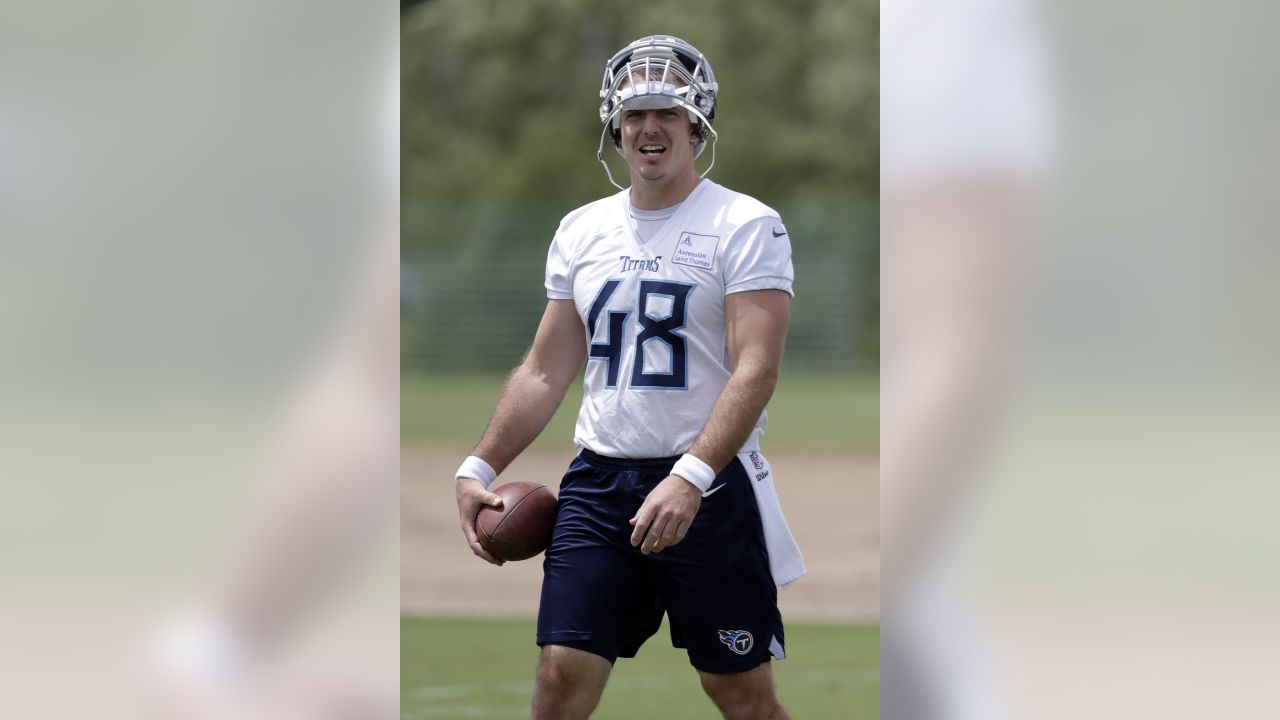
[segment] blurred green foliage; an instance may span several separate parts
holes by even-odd
[[[589,0],[438,0],[421,4],[403,17],[401,42],[402,252],[406,269],[403,347],[405,371],[489,370],[511,367],[529,341],[545,298],[540,275],[546,249],[560,218],[572,209],[615,191],[594,157],[600,133],[598,92],[606,60],[629,41],[648,34],[676,34],[698,47],[710,60],[720,87],[716,124],[720,137],[712,180],[757,198],[780,211],[792,234],[798,288],[788,353],[794,367],[831,371],[876,367],[878,351],[878,5],[872,1],[752,0],[627,4]]]

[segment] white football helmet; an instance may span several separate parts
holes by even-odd
[[[699,157],[710,139],[712,148],[711,163],[699,176],[704,178],[714,165],[717,134],[712,125],[715,115],[718,87],[709,62],[697,49],[682,39],[672,36],[655,35],[638,39],[616,53],[606,64],[600,95],[602,101],[599,112],[603,127],[597,154],[598,160],[604,167],[611,183],[623,190],[614,180],[603,155],[604,138],[610,137],[620,153],[620,113],[626,109],[654,109],[680,106],[687,110],[691,120],[697,124],[701,138],[695,150],[695,158]]]

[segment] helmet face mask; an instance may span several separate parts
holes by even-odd
[[[597,155],[612,183],[619,188],[602,156],[605,135],[611,138],[616,149],[620,149],[619,115],[625,110],[681,107],[687,110],[691,124],[697,125],[700,138],[694,157],[700,156],[710,138],[713,164],[716,133],[713,127],[718,89],[710,64],[700,52],[687,42],[672,36],[649,36],[632,42],[613,56],[606,64],[600,95],[602,101],[598,113],[604,126]],[[711,170],[709,166],[702,176]]]

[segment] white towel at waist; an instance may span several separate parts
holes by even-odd
[[[772,575],[777,586],[786,588],[805,574],[806,570],[802,554],[784,517],[776,490],[771,465],[759,450],[739,453],[738,458],[747,472],[754,490],[762,522]]]

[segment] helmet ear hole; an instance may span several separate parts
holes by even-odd
[[[620,149],[621,145],[621,134],[619,130],[615,129],[610,129],[610,136],[616,149]]]

